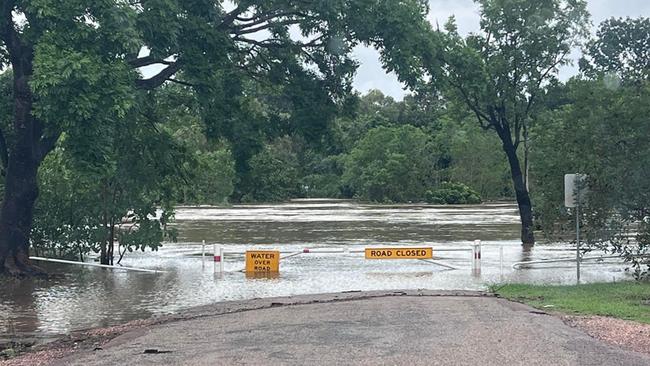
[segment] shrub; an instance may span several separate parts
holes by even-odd
[[[428,203],[439,204],[477,204],[481,203],[481,198],[479,194],[469,187],[461,183],[443,182],[436,190],[428,190],[425,195],[425,198]]]

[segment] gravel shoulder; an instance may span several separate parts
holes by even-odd
[[[571,326],[576,327],[593,337],[613,345],[629,350],[650,355],[650,324],[641,323],[632,321],[600,316],[563,316],[564,322]]]
[[[650,356],[635,351],[638,347],[621,348],[596,338],[607,339],[591,329],[599,329],[603,325],[583,319],[551,316],[528,306],[498,298],[487,293],[455,291],[421,291],[404,291],[355,292],[224,302],[190,310],[178,315],[133,322],[121,326],[76,333],[67,338],[0,364],[5,365],[70,365],[167,364],[171,365],[258,364],[379,364],[530,365],[567,364],[650,365]],[[608,323],[609,334],[616,334],[616,324]]]

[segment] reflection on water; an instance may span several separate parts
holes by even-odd
[[[575,271],[571,264],[551,270],[536,269],[512,271],[511,264],[522,260],[573,256],[571,248],[563,245],[545,245],[523,250],[518,241],[519,230],[516,206],[509,204],[490,204],[473,206],[381,205],[363,205],[348,201],[301,200],[279,205],[250,205],[227,208],[203,207],[178,208],[176,225],[179,230],[179,243],[167,243],[158,253],[130,253],[123,261],[125,266],[159,269],[167,272],[156,274],[117,271],[48,263],[42,265],[55,275],[49,280],[3,280],[0,298],[0,342],[15,337],[45,339],[74,330],[116,324],[129,320],[176,312],[189,307],[227,300],[339,291],[390,289],[484,289],[491,283],[507,281],[571,283],[575,280]],[[255,247],[299,252],[304,248],[346,248],[368,245],[433,245],[438,248],[467,247],[475,238],[484,241],[481,272],[472,272],[469,252],[433,251],[437,261],[460,269],[450,270],[422,261],[365,261],[362,253],[298,255],[280,262],[280,275],[269,278],[248,278],[240,271],[244,268],[243,255],[227,256],[225,263],[225,274],[213,275],[213,263],[201,258],[201,240],[234,248]],[[584,265],[583,280],[587,282],[620,279],[626,276],[619,265]],[[503,264],[498,252],[503,246]]]

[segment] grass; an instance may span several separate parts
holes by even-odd
[[[491,291],[507,299],[525,303],[534,307],[552,311],[557,311],[569,314],[584,315],[597,315],[637,321],[650,324],[650,282],[616,282],[614,283],[601,283],[567,286],[558,286],[515,284],[498,285],[490,287]]]

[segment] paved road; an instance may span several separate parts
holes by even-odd
[[[101,350],[77,354],[59,361],[60,365],[331,365],[644,365],[650,365],[650,357],[612,347],[566,325],[559,318],[535,312],[532,308],[497,298],[468,293],[458,296],[428,292],[408,291],[401,293],[365,293],[311,296],[236,303],[211,309],[206,308],[193,318],[154,326],[130,332],[113,340]],[[166,353],[150,354],[143,351],[153,349]],[[223,314],[209,315],[210,311]]]

